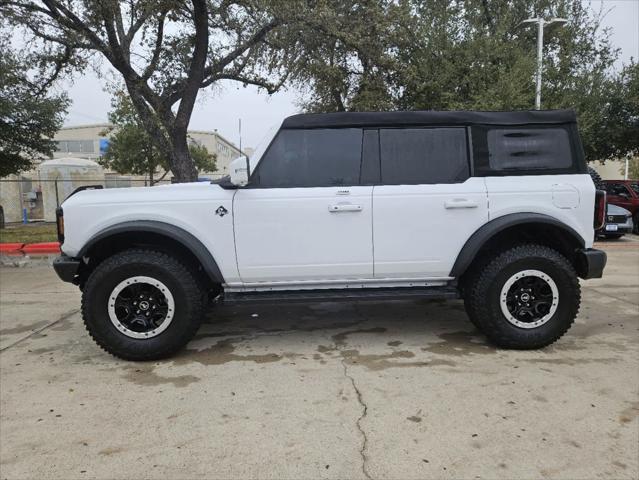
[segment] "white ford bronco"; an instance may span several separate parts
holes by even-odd
[[[231,163],[231,176],[216,183],[196,183],[154,187],[80,191],[67,198],[58,211],[58,230],[63,252],[53,265],[61,279],[78,285],[82,291],[82,316],[89,333],[103,349],[123,359],[144,360],[167,357],[185,345],[194,335],[211,300],[229,302],[321,301],[416,298],[463,298],[469,318],[496,346],[526,350],[547,346],[562,336],[573,323],[580,305],[580,280],[601,277],[606,261],[606,253],[592,249],[594,231],[605,219],[605,193],[597,191],[588,173],[573,111],[517,112],[405,112],[305,114],[288,117],[250,159],[242,157]]]

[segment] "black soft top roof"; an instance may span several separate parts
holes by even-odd
[[[514,125],[537,124],[563,124],[576,122],[576,113],[572,110],[541,110],[539,111],[506,111],[502,112],[474,111],[405,111],[383,112],[349,112],[306,114],[300,114],[287,117],[283,122],[281,129],[348,127],[401,126],[450,125]]]

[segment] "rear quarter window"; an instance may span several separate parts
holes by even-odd
[[[473,150],[475,166],[475,173],[479,175],[529,175],[571,173],[581,173],[577,161],[576,148],[571,139],[571,129],[558,125],[556,126],[524,126],[520,127],[504,126],[481,126],[472,128]]]

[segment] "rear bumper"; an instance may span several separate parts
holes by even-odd
[[[577,272],[579,276],[584,279],[601,278],[607,261],[607,256],[605,252],[597,249],[582,249],[577,252]]]
[[[56,273],[61,280],[67,282],[72,283],[77,285],[79,283],[78,272],[81,261],[63,254],[56,258],[53,263],[53,267]]]

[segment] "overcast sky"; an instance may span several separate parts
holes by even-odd
[[[296,104],[299,94],[294,91],[283,91],[269,97],[266,93],[259,93],[255,87],[245,87],[233,82],[223,82],[216,91],[200,95],[191,120],[190,130],[215,130],[234,143],[239,144],[238,119],[242,118],[242,147],[254,147],[266,132],[269,126],[279,123],[285,117],[298,111]],[[103,91],[104,83],[91,72],[87,72],[86,76],[75,79],[74,84],[67,86],[69,95],[73,102],[64,125],[77,125],[91,123],[106,122],[110,104],[110,96]],[[612,28],[612,43],[622,50],[619,64],[628,62],[632,56],[636,61],[639,57],[639,0],[603,0],[603,9],[608,12],[604,19],[604,26]],[[602,2],[598,0],[589,2],[595,10],[599,9]]]

